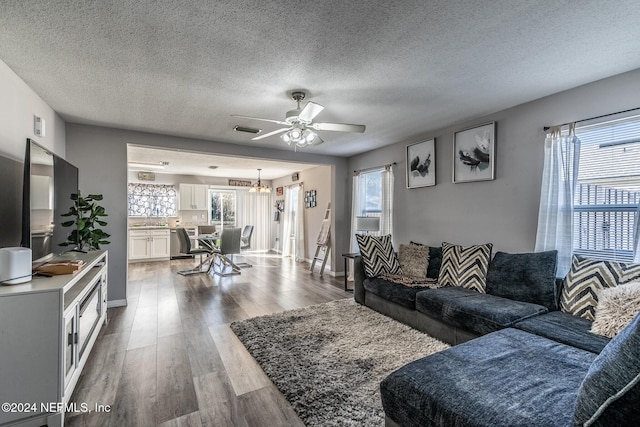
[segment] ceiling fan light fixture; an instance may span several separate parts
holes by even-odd
[[[306,128],[302,128],[294,127],[286,132],[281,136],[283,140],[289,145],[293,144],[298,147],[304,147],[313,143],[317,136],[317,135],[313,130]]]
[[[289,145],[294,144],[298,145],[304,138],[304,131],[298,127],[294,127],[287,131],[281,136],[284,141]]]
[[[363,125],[324,122],[320,123],[314,123],[314,120],[318,114],[324,110],[324,106],[311,101],[307,102],[305,106],[301,107],[300,103],[306,96],[305,91],[299,90],[295,90],[290,93],[290,97],[297,103],[297,108],[286,112],[284,121],[247,116],[233,115],[235,117],[274,123],[286,126],[281,128],[253,138],[254,141],[277,135],[289,146],[293,145],[295,148],[321,144],[325,141],[314,131],[354,132],[359,133],[364,132],[366,127]]]
[[[307,145],[311,144],[315,139],[317,135],[316,133],[311,130],[307,129],[303,132],[303,138]]]

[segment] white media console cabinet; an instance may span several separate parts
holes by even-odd
[[[63,426],[65,407],[69,406],[72,393],[102,325],[106,322],[107,292],[107,251],[94,251],[87,253],[68,252],[54,260],[81,260],[86,262],[81,270],[73,274],[44,277],[35,277],[29,282],[16,285],[0,286],[0,402],[3,406],[0,412],[0,426]]]

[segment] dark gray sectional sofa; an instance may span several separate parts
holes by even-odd
[[[429,289],[408,287],[379,278],[366,278],[360,256],[354,260],[354,297],[357,302],[424,332],[449,344],[456,345],[489,333],[512,327],[518,328],[571,346],[598,353],[610,340],[590,332],[591,321],[558,311],[558,302],[562,281],[555,278],[557,254],[553,251],[528,254],[507,254],[499,251],[491,262],[487,276],[487,294],[482,294],[468,289],[456,287]],[[442,255],[440,247],[431,247],[429,267],[426,277],[437,278]]]
[[[429,289],[407,287],[378,278],[366,278],[361,259],[356,257],[354,295],[356,301],[455,346],[409,364],[388,376],[380,385],[387,426],[558,426],[587,425],[630,425],[640,422],[640,323],[638,318],[613,340],[590,332],[591,321],[558,311],[558,297],[562,282],[555,279],[555,253],[523,254],[507,254],[498,252],[487,271],[487,294],[456,287]],[[430,267],[426,276],[437,277],[439,265],[439,248],[430,248]]]

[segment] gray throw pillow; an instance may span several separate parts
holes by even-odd
[[[399,248],[398,255],[399,261],[403,274],[408,276],[425,278],[429,262],[429,246],[424,246],[401,244]]]
[[[501,252],[497,252],[490,264],[487,275],[487,293],[493,295],[519,301],[541,305],[546,307],[551,311],[558,310],[556,280],[557,250],[543,252],[512,254]]]
[[[442,247],[437,247],[429,246],[429,262],[427,270],[427,278],[438,279],[442,261]],[[424,246],[426,245],[417,242],[411,241],[410,244],[420,246]]]
[[[598,294],[598,303],[596,308],[595,317],[591,328],[591,332],[611,338],[620,332],[640,311],[640,282],[634,282],[601,290]]]
[[[633,321],[616,336],[602,351],[594,361],[580,387],[577,398],[574,414],[574,425],[587,426],[605,425],[610,426],[635,425],[640,419],[640,366],[640,358],[638,354],[640,347],[640,316],[636,316]]]

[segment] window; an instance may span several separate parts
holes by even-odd
[[[235,227],[236,223],[236,194],[234,190],[209,190],[210,208],[210,223],[213,225],[218,225],[217,229],[221,230],[225,227]]]
[[[380,217],[379,232],[371,232],[371,234],[377,235],[392,234],[393,225],[392,215],[393,185],[393,172],[390,164],[389,165],[365,171],[361,171],[354,176],[353,180],[352,213],[352,248],[357,249],[354,236],[357,231],[356,226],[358,216]]]
[[[579,166],[574,201],[573,253],[581,255],[624,262],[634,262],[634,238],[637,226],[636,219],[640,202],[640,117],[633,117],[576,129],[576,134],[581,142]]]
[[[177,192],[175,186],[171,185],[131,183],[128,186],[128,216],[172,217],[177,215],[176,206],[176,200]]]
[[[380,216],[382,211],[382,170],[374,171],[373,172],[363,173],[363,182],[364,190],[363,194],[362,215],[367,216]]]

